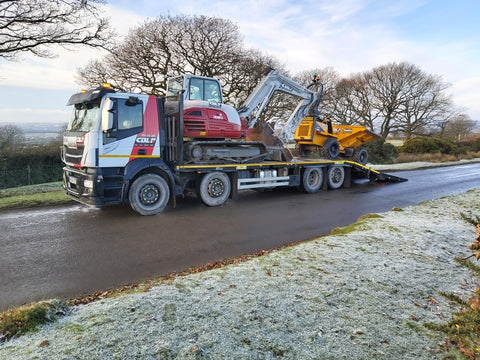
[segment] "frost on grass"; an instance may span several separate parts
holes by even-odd
[[[421,324],[427,322],[442,322],[450,318],[450,305],[437,293],[455,293],[466,299],[470,297],[474,281],[469,272],[454,261],[455,256],[467,256],[467,248],[475,235],[471,226],[460,219],[460,212],[479,214],[478,200],[480,188],[466,194],[427,202],[421,205],[362,219],[362,229],[321,238],[250,260],[241,264],[179,278],[145,292],[121,296],[74,308],[71,315],[38,331],[0,345],[0,359],[82,358],[97,359],[113,358],[146,359],[219,359],[223,358],[250,359],[389,359],[400,357],[404,359],[443,358],[434,351],[443,335],[427,330]]]

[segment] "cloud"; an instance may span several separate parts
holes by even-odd
[[[456,82],[452,87],[450,91],[453,96],[456,103],[461,105],[466,108],[466,112],[469,114],[472,119],[480,122],[480,106],[479,97],[480,81],[480,77],[472,77],[470,78],[466,78]]]
[[[85,64],[86,58],[100,52],[98,50],[86,49],[71,51],[60,49],[56,58],[52,59],[44,59],[36,58],[30,55],[24,56],[20,62],[10,62],[1,64],[2,77],[0,80],[0,84],[6,86],[19,86],[27,88],[46,89],[74,89],[78,87],[75,83],[74,77],[77,68]]]
[[[19,61],[9,62],[4,61],[0,63],[0,85],[13,86],[20,86],[28,88],[80,90],[78,85],[75,80],[77,69],[86,65],[89,60],[102,58],[106,54],[105,50],[79,46],[74,48],[68,49],[57,47],[53,49],[57,56],[52,59],[45,59],[36,57],[28,54],[23,56]],[[111,25],[116,31],[119,37],[121,37],[128,33],[129,29],[143,21],[145,18],[130,11],[120,9],[111,5],[105,5],[105,12],[101,15],[109,17]]]

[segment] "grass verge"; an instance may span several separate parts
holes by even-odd
[[[429,329],[441,332],[445,334],[446,340],[442,345],[448,352],[448,358],[461,359],[469,359],[473,360],[480,359],[480,287],[475,290],[475,296],[467,301],[454,294],[446,293],[441,293],[441,295],[448,299],[451,303],[457,305],[459,309],[448,322],[443,324],[431,323],[423,324]],[[480,259],[480,220],[479,216],[474,219],[462,214],[462,218],[466,221],[477,227],[477,235],[475,240],[469,248],[474,252],[473,256]],[[455,259],[461,264],[469,269],[478,277],[480,276],[480,267],[468,259]]]
[[[381,218],[382,216],[378,214],[373,214],[369,213],[360,217],[357,221],[357,222],[351,224],[343,227],[337,227],[333,229],[332,230],[330,234],[331,235],[345,235],[355,231],[362,230],[367,230],[368,226],[364,223],[364,221],[370,219]]]
[[[70,310],[67,303],[64,301],[56,299],[48,302],[34,303],[26,305],[0,313],[0,342],[7,340],[15,336],[23,334],[37,329],[39,325],[54,321],[59,317],[69,314]]]
[[[42,206],[55,205],[67,203],[71,201],[65,194],[62,188],[62,182],[56,182],[54,183],[40,184],[0,190],[0,210],[15,209]]]
[[[400,153],[398,157],[392,162],[395,164],[401,163],[418,162],[430,162],[439,163],[455,161],[476,159],[480,158],[480,152],[467,152],[469,153],[458,155],[447,154],[435,153],[413,154],[405,153]]]

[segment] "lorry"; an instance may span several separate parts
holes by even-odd
[[[104,205],[128,202],[133,210],[142,215],[154,215],[162,212],[169,202],[175,207],[177,198],[194,192],[207,206],[220,206],[243,189],[271,189],[277,187],[297,187],[307,193],[315,193],[321,189],[350,186],[352,178],[358,176],[374,181],[404,181],[405,179],[381,173],[352,161],[340,160],[294,158],[282,141],[292,134],[317,98],[313,92],[285,77],[275,70],[268,73],[238,111],[223,102],[220,83],[217,79],[187,74],[169,80],[165,98],[152,95],[117,92],[107,85],[72,95],[67,104],[73,106],[72,115],[63,137],[62,158],[65,165],[63,169],[63,186],[67,195],[78,202],[99,207]],[[248,140],[252,130],[273,92],[279,90],[296,96],[301,100],[286,123],[280,137],[269,132],[265,142]]]

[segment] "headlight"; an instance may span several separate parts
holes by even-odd
[[[87,188],[93,189],[93,181],[91,180],[84,180],[84,187]]]

